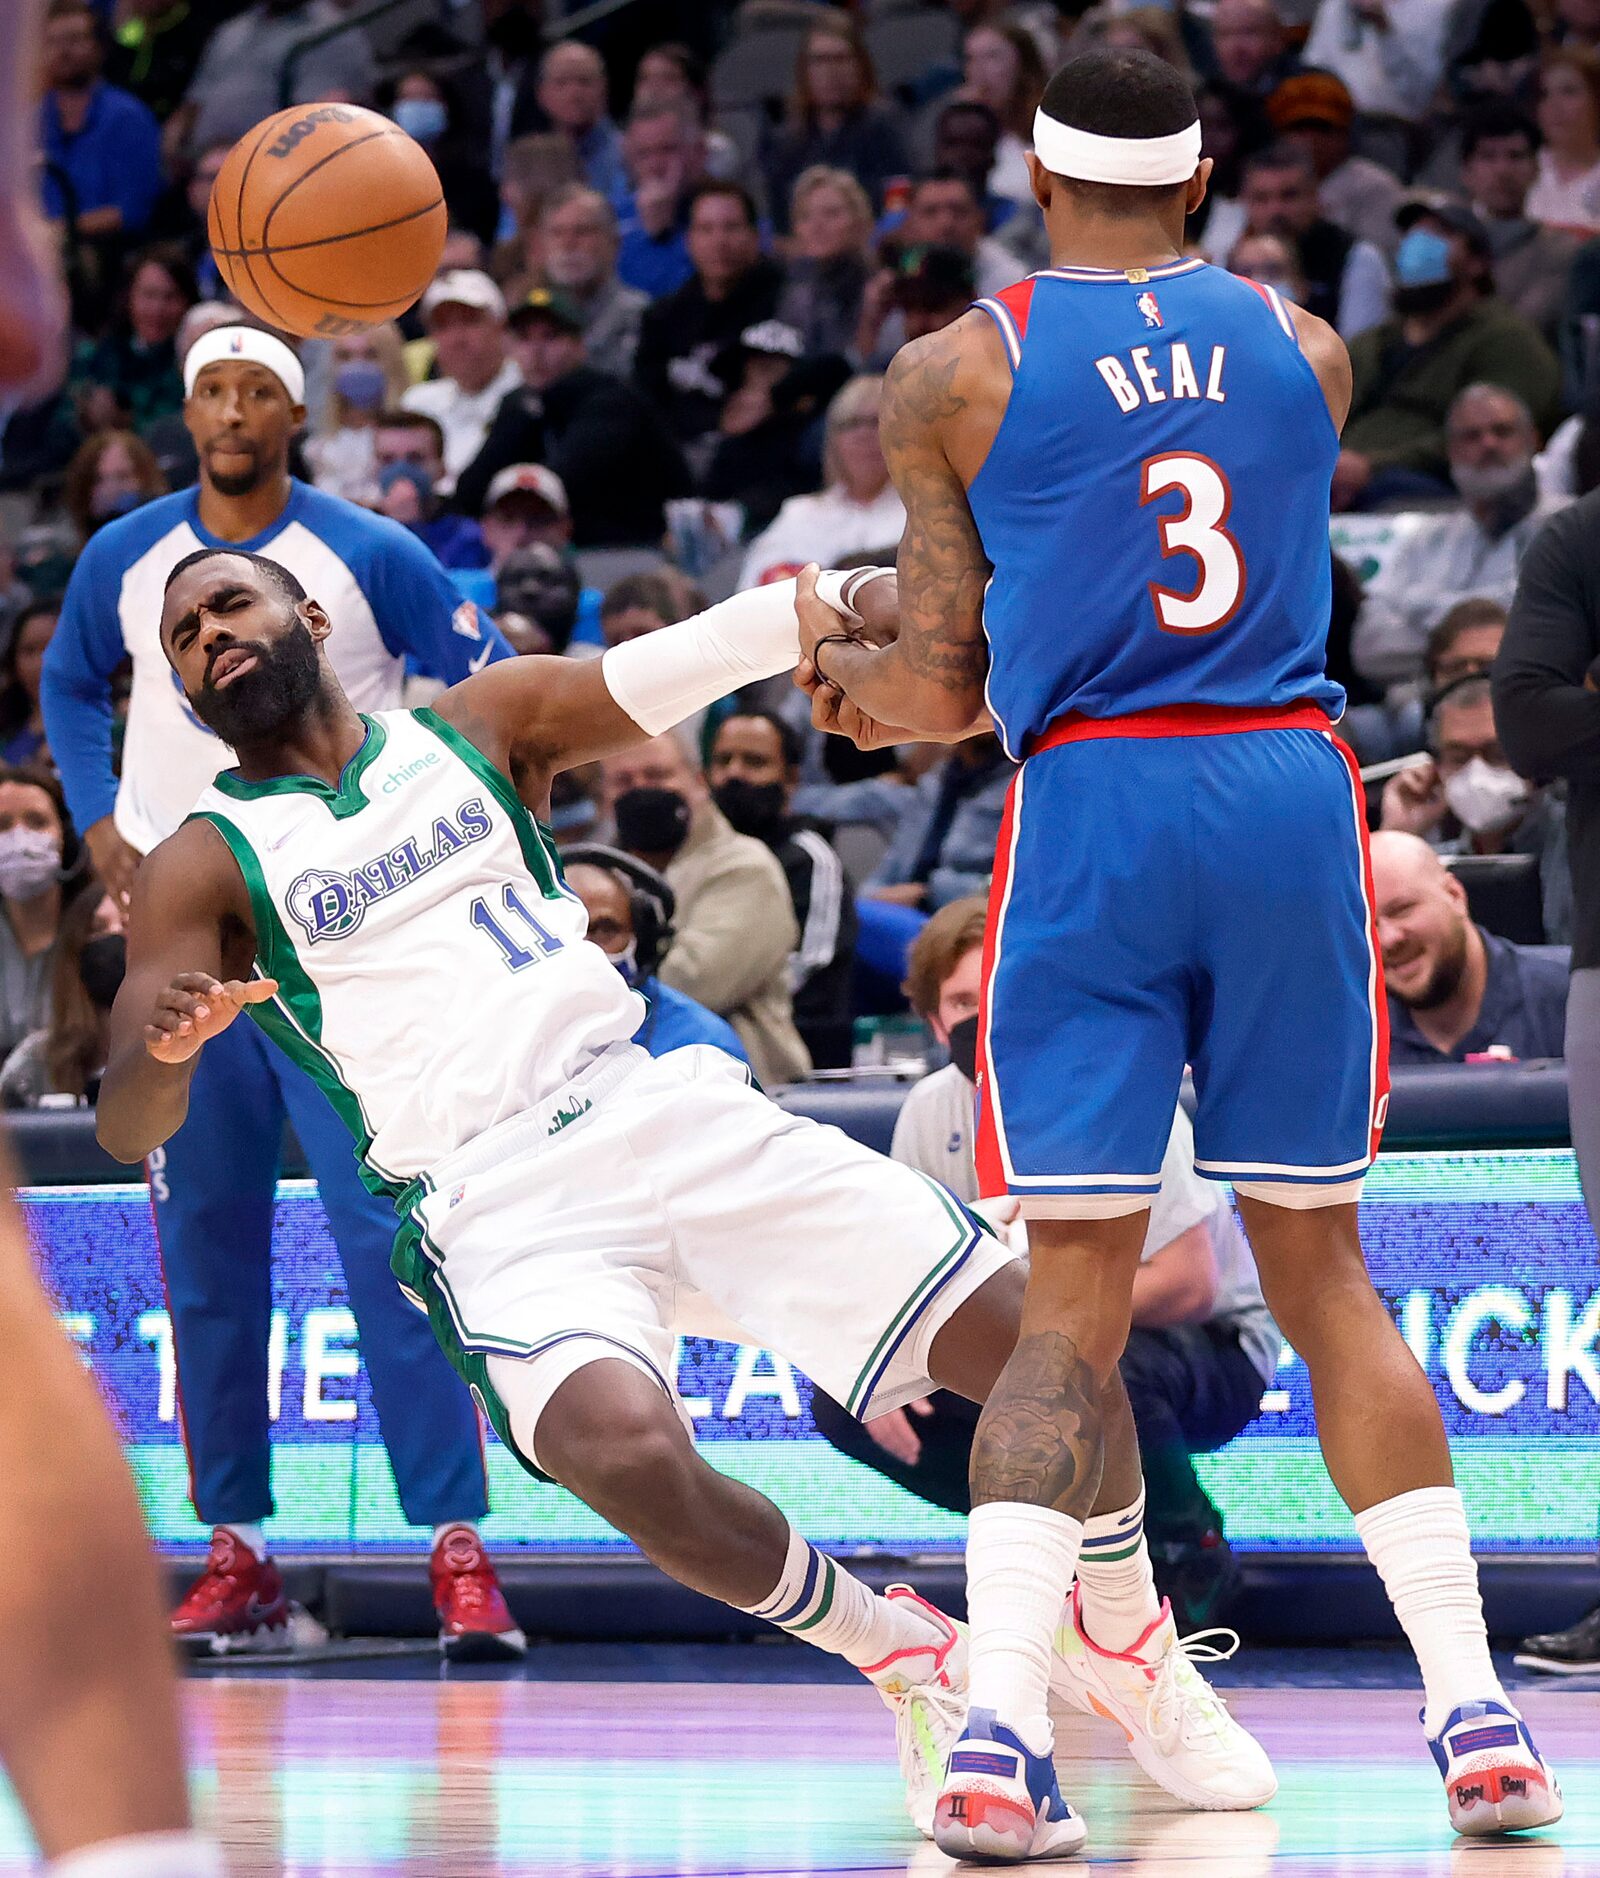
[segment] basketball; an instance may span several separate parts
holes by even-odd
[[[437,173],[423,148],[386,116],[351,104],[291,107],[259,122],[234,146],[216,177],[208,214],[209,242],[223,280],[232,296],[265,324],[301,337],[336,337],[394,318],[415,302],[436,272],[446,234],[447,214]]]

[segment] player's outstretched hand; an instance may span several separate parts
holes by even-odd
[[[935,1406],[931,1399],[916,1399],[901,1409],[892,1411],[865,1424],[868,1433],[876,1444],[907,1466],[915,1466],[922,1452],[922,1440],[910,1417],[926,1418],[932,1414]]]
[[[156,1060],[171,1064],[182,1063],[198,1052],[202,1045],[228,1027],[246,1006],[271,999],[278,991],[278,981],[268,978],[221,982],[205,972],[180,973],[156,998],[153,1016],[144,1029],[147,1050]]]

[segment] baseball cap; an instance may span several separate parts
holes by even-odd
[[[555,513],[566,517],[570,512],[567,493],[559,476],[545,465],[524,463],[508,466],[493,478],[488,488],[484,505],[487,510],[509,495],[520,493],[528,494],[542,501]]]
[[[436,277],[423,296],[421,310],[425,321],[443,304],[455,304],[491,313],[496,319],[503,322],[506,317],[505,302],[499,288],[486,273],[475,269],[455,269]]]
[[[192,393],[200,372],[211,365],[232,360],[243,360],[259,364],[278,378],[294,404],[302,405],[305,398],[305,377],[299,359],[284,341],[255,327],[234,324],[218,327],[201,335],[189,348],[183,360],[183,383],[186,397]]]
[[[1402,202],[1395,212],[1395,226],[1403,233],[1410,230],[1418,221],[1428,217],[1451,232],[1461,235],[1482,255],[1491,254],[1490,238],[1481,220],[1464,204],[1444,196],[1424,194],[1417,194]]]
[[[1281,131],[1302,124],[1323,124],[1339,129],[1350,129],[1354,115],[1353,99],[1345,83],[1332,72],[1313,70],[1293,75],[1280,83],[1266,100],[1267,114],[1274,129]]]
[[[542,317],[572,333],[580,333],[585,325],[581,310],[571,296],[558,289],[539,287],[530,291],[525,297],[507,316],[513,327],[533,317]]]

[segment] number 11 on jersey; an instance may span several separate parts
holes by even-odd
[[[514,972],[522,970],[563,949],[561,941],[548,931],[529,910],[514,886],[506,885],[501,896],[505,913],[526,929],[533,942],[533,949],[521,942],[490,910],[485,896],[479,896],[471,902],[470,917],[472,925],[489,937],[499,950],[508,969]]]

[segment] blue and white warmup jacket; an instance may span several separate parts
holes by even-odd
[[[295,480],[289,500],[276,522],[250,541],[224,543],[201,526],[195,486],[154,501],[101,529],[90,539],[74,570],[44,666],[42,700],[47,737],[61,774],[73,820],[81,831],[114,810],[117,830],[143,853],[174,831],[218,772],[233,765],[234,753],[196,717],[161,649],[159,627],[165,581],[178,561],[203,547],[234,548],[266,555],[292,572],[333,621],[327,656],[356,709],[371,712],[399,706],[407,656],[430,675],[452,683],[513,652],[490,620],[459,594],[432,554],[407,528]],[[133,680],[119,782],[113,767],[112,673],[131,655]]]

